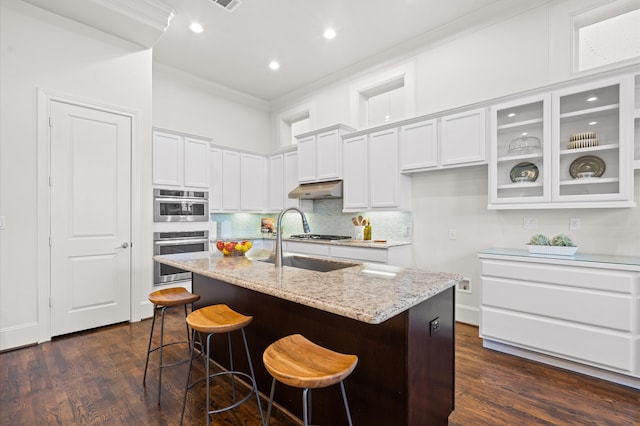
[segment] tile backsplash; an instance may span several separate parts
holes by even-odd
[[[342,199],[332,199],[330,200],[315,200],[313,204],[313,212],[306,214],[312,233],[321,234],[341,235],[354,237],[355,231],[351,218],[360,215],[370,219],[372,227],[372,239],[382,239],[394,241],[411,239],[412,229],[412,212],[376,212],[342,213]],[[261,231],[261,219],[265,217],[271,217],[276,223],[279,212],[258,214],[250,213],[240,213],[226,214],[212,213],[209,218],[217,223],[217,234],[218,238],[260,235]],[[299,215],[293,211],[286,214],[282,219],[283,235],[287,235],[303,233],[302,225]]]

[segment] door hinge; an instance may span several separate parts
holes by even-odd
[[[51,309],[52,305],[52,297],[49,297],[49,306]]]
[[[52,238],[53,237],[49,236],[49,247],[52,247]]]
[[[49,117],[49,127],[53,127],[53,122],[52,117]]]
[[[48,182],[50,188],[52,185],[52,180],[51,176],[48,177]]]

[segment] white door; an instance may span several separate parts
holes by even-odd
[[[130,316],[130,237],[131,117],[52,100],[51,105],[51,189],[51,335],[54,336],[129,320]]]

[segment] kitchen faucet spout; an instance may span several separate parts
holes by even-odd
[[[296,211],[301,215],[303,228],[304,233],[309,233],[310,229],[305,214],[299,209],[295,207],[290,207],[281,211],[277,219],[277,224],[276,247],[276,251],[275,266],[278,268],[282,268],[283,259],[282,244],[282,239],[281,222],[283,217],[285,213],[292,210]]]

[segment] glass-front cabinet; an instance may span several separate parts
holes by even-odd
[[[634,125],[633,76],[624,76],[613,79],[561,89],[546,94],[492,106],[492,131],[491,160],[489,168],[489,208],[500,209],[534,208],[633,207]]]
[[[551,163],[550,159],[551,143],[551,96],[546,94],[539,96],[493,106],[491,110],[492,145],[489,172],[490,205],[512,205],[549,202],[551,198]]]

